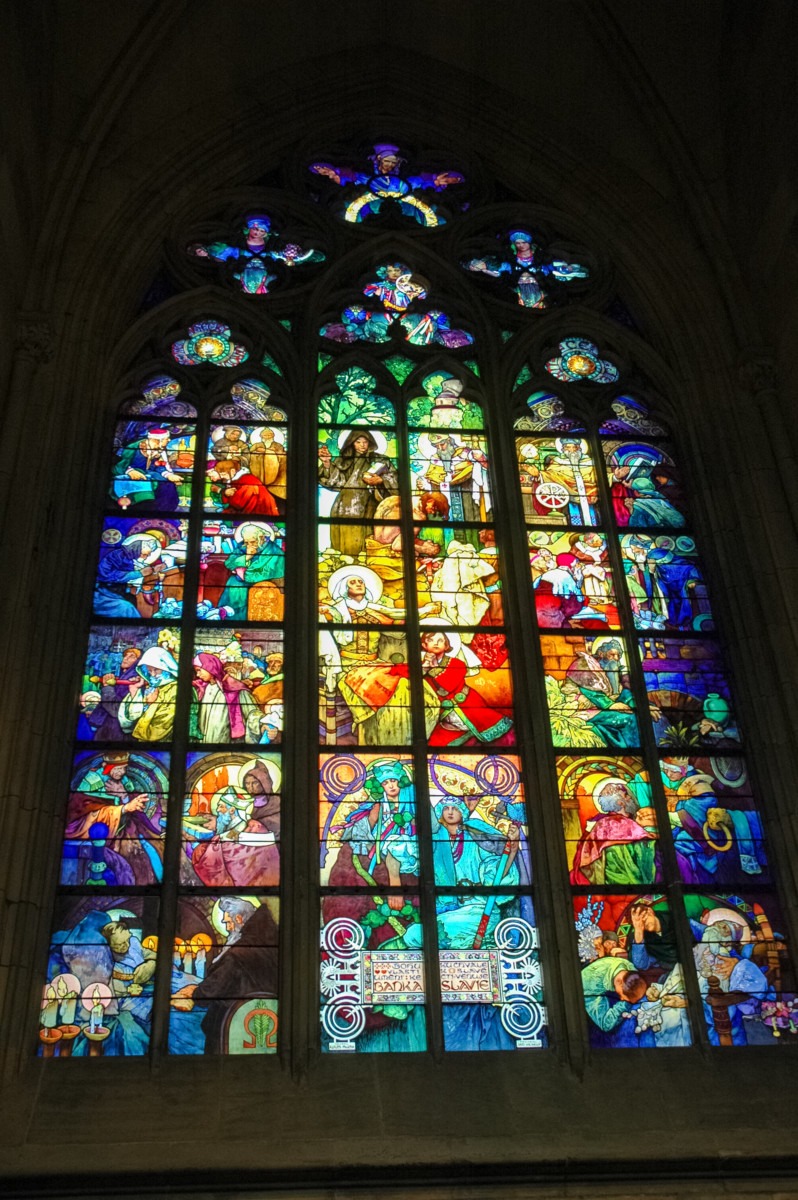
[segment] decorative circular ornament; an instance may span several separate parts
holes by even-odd
[[[569,357],[566,362],[567,369],[577,375],[586,377],[596,372],[597,366],[595,361],[583,355],[576,354]]]
[[[357,953],[365,945],[365,938],[364,931],[358,923],[350,918],[342,917],[335,918],[326,925],[322,932],[322,948],[333,956],[347,956]]]
[[[537,930],[519,917],[510,917],[504,919],[497,924],[494,934],[495,944],[507,958],[521,958],[537,947]]]
[[[322,1022],[325,1031],[332,1041],[336,1042],[345,1041],[353,1041],[363,1032],[366,1022],[366,1017],[363,1008],[352,999],[338,999],[322,1007]]]
[[[474,771],[474,777],[485,791],[493,794],[507,796],[515,794],[521,781],[518,769],[512,761],[506,757],[490,756],[477,761]]]
[[[535,489],[535,496],[541,506],[548,509],[557,510],[564,508],[568,504],[569,496],[567,489],[562,485],[555,482],[540,482]]]
[[[230,347],[230,343],[221,337],[211,336],[204,336],[193,341],[193,348],[197,355],[206,360],[212,361],[226,355],[229,351]]]
[[[542,1006],[534,1002],[526,1001],[517,1001],[503,1005],[500,1011],[501,1023],[509,1034],[516,1039],[530,1039],[535,1037],[543,1026],[544,1022]]]

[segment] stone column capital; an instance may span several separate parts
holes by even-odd
[[[756,398],[765,393],[772,393],[778,390],[779,374],[777,365],[774,356],[767,352],[753,352],[741,357],[738,367],[739,375],[741,382],[749,394]]]
[[[16,353],[20,358],[40,364],[47,363],[52,359],[55,348],[55,334],[52,320],[48,314],[35,312],[18,312],[14,332]]]

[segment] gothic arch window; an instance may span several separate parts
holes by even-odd
[[[45,1057],[186,1054],[286,1055],[309,1042],[327,1053],[537,1051],[564,1039],[561,958],[581,971],[584,1037],[594,1048],[766,1044],[796,1023],[793,977],[760,814],[746,763],[681,462],[675,412],[636,362],[641,341],[607,265],[572,224],[487,181],[478,167],[425,148],[382,143],[297,153],[284,185],[229,194],[188,216],[166,246],[163,271],[144,304],[142,342],[120,387],[83,678],[37,1047]],[[568,876],[571,910],[551,916]],[[319,1018],[303,1019],[311,992],[321,998]]]
[[[590,1040],[593,1046],[690,1044],[690,1005],[703,1012],[704,1035],[713,1046],[768,1042],[791,1007],[781,912],[774,891],[762,821],[748,772],[723,653],[720,649],[681,461],[663,419],[641,389],[623,390],[623,370],[586,338],[563,338],[544,368],[560,383],[557,390],[541,376],[516,391],[516,454],[549,724],[551,760],[556,772]],[[624,1003],[608,1002],[614,989]]]
[[[201,319],[165,342],[161,373],[150,375],[119,405],[92,601],[93,617],[80,689],[74,758],[62,843],[59,890],[40,1034],[43,1052],[64,1055],[143,1055],[159,1040],[173,1053],[223,1052],[233,1041],[268,1054],[276,1049],[284,655],[283,636],[286,530],[287,420],[277,363],[257,364],[256,345],[217,319]],[[257,963],[249,978],[219,988],[220,949],[241,939]],[[156,1008],[159,985],[167,1002]],[[216,982],[207,972],[217,961]]]

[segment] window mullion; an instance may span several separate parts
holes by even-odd
[[[398,405],[397,430],[402,502],[401,519],[405,593],[406,630],[412,713],[414,780],[417,830],[420,866],[419,879],[426,986],[425,987],[428,1045],[434,1057],[439,1060],[443,1052],[443,1030],[436,914],[435,887],[427,760],[428,753],[420,647],[420,632],[416,581],[415,538],[412,508],[413,502],[410,474],[408,428],[405,402]]]
[[[184,578],[182,610],[180,622],[180,650],[177,698],[171,748],[170,783],[158,930],[158,946],[151,1044],[151,1053],[155,1060],[168,1050],[173,949],[176,939],[178,900],[180,881],[180,859],[187,756],[190,747],[189,734],[193,672],[193,645],[196,627],[196,613],[203,520],[205,473],[200,466],[208,439],[209,419],[209,401],[200,406],[196,425],[195,448],[187,543],[188,549]]]

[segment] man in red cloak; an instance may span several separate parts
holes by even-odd
[[[220,460],[208,472],[209,477],[214,481],[212,489],[220,498],[225,511],[234,514],[277,516],[279,511],[276,501],[264,483],[240,464],[231,460]]]

